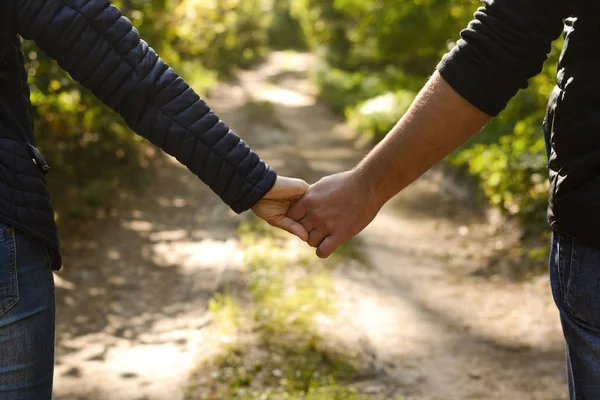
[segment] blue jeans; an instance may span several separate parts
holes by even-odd
[[[46,248],[42,243],[29,238],[10,227],[0,224],[0,400],[51,400],[54,362],[55,301],[53,277]]]
[[[573,238],[558,232],[554,232],[550,262],[550,276],[553,295],[559,310],[561,321],[566,342],[566,354],[568,383],[571,400],[584,400],[600,399],[600,250],[583,245]]]

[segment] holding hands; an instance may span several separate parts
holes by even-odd
[[[317,255],[321,258],[327,258],[343,243],[362,231],[375,217],[382,205],[376,201],[376,196],[368,192],[366,183],[357,171],[349,171],[326,177],[311,186],[302,180],[284,177],[278,177],[275,185],[271,191],[252,209],[255,214],[272,225],[293,234],[317,249]]]
[[[373,194],[369,193],[366,183],[356,171],[349,171],[325,177],[310,187],[305,196],[293,205],[287,214],[289,218],[300,223],[308,233],[308,245],[317,248],[317,256],[321,258],[327,258],[343,243],[361,232],[376,216],[383,204],[378,204]]]
[[[317,256],[327,258],[343,243],[363,230],[374,218],[385,203],[460,145],[464,143],[493,118],[472,105],[460,95],[436,72],[420,93],[408,111],[390,132],[353,170],[326,177],[310,187],[304,182],[280,177],[273,190],[255,208],[255,212],[272,224],[296,235],[317,249]]]
[[[273,188],[251,209],[256,215],[271,225],[284,230],[298,237],[305,242],[308,241],[309,235],[305,228],[301,224],[287,216],[288,211],[292,205],[303,197],[309,188],[309,186],[304,180],[280,176],[278,176]]]

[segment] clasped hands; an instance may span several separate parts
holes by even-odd
[[[361,232],[375,217],[382,206],[367,189],[367,182],[355,171],[348,171],[326,177],[311,186],[302,180],[279,176],[274,186],[266,196],[252,208],[253,212],[271,225],[284,230],[298,237],[313,247],[317,248],[317,256],[321,258],[327,258],[343,243]]]

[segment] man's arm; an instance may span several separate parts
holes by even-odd
[[[25,38],[34,40],[49,56],[53,58],[77,81],[92,91],[94,95],[121,115],[130,128],[176,158],[202,180],[236,212],[240,213],[249,209],[266,197],[270,199],[281,198],[283,193],[290,193],[290,186],[296,187],[292,191],[297,198],[306,188],[298,181],[277,176],[274,170],[259,158],[209,107],[140,37],[127,18],[122,17],[120,11],[106,0],[11,0],[16,2],[17,31]],[[304,238],[306,234],[303,228],[292,221],[282,218],[271,222]]]
[[[305,197],[291,208],[288,216],[302,224],[309,233],[309,245],[318,247],[317,254],[321,257],[328,257],[342,243],[362,231],[374,218],[384,203],[476,133],[506,106],[519,89],[527,86],[527,80],[541,71],[552,41],[559,36],[562,29],[562,20],[567,11],[562,0],[484,0],[486,7],[480,8],[475,15],[476,19],[461,34],[462,38],[457,45],[441,62],[437,71],[423,89],[409,110],[387,136],[354,170],[322,179],[310,189]]]
[[[368,186],[369,195],[377,205],[381,206],[450,153],[478,132],[493,118],[478,109],[463,98],[436,72],[423,89],[410,109],[382,142],[356,167],[355,173],[365,181],[369,181]]]
[[[290,209],[289,217],[302,223],[309,232],[309,244],[318,248],[317,256],[326,258],[342,243],[356,235],[368,225],[387,201],[481,129],[492,118],[460,97],[437,72],[423,89],[409,110],[383,141],[352,171],[324,178],[312,187],[304,198]]]

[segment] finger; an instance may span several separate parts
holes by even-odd
[[[300,221],[305,218],[308,213],[303,201],[301,200],[292,205],[289,209],[286,215],[289,218],[295,221]]]
[[[334,236],[327,236],[322,242],[319,246],[316,252],[317,256],[324,259],[329,257],[343,242]]]
[[[293,178],[288,178],[290,182],[289,191],[290,189],[290,195],[295,198],[300,198],[305,195],[309,188],[310,187],[308,183],[307,184],[304,180]]]
[[[316,228],[315,225],[311,220],[308,215],[298,221],[306,230],[309,234]]]
[[[282,176],[278,176],[274,187],[267,195],[268,198],[279,199],[297,199],[302,197],[306,192],[309,188],[309,185],[303,180],[295,178],[291,178]]]
[[[278,219],[271,222],[271,225],[284,230],[296,236],[305,242],[307,242],[309,238],[309,234],[307,230],[299,223],[287,217],[282,217]]]
[[[309,233],[308,243],[311,247],[315,247],[315,248],[319,247],[319,246],[327,236],[327,234],[322,232],[318,228],[313,230]]]

